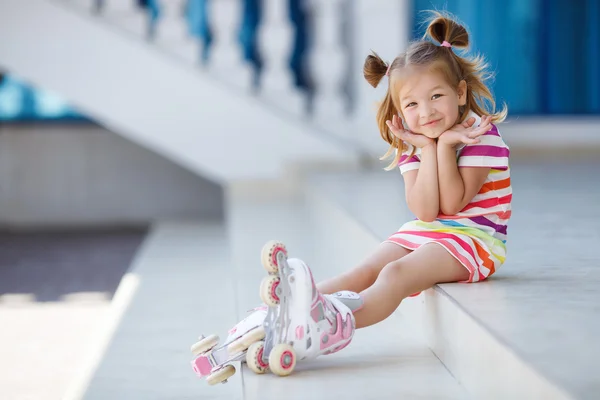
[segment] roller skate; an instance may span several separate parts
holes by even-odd
[[[362,307],[362,300],[358,294],[351,292],[339,292],[332,295],[322,295],[317,290],[309,267],[299,259],[288,259],[286,247],[278,242],[268,242],[262,251],[262,262],[269,275],[263,279],[260,289],[261,300],[269,307],[264,323],[265,339],[253,345],[258,350],[254,353],[248,352],[246,358],[249,367],[254,370],[257,365],[267,365],[274,374],[284,376],[292,374],[297,361],[314,358],[321,355],[335,353],[348,345],[352,339],[355,329],[355,322],[353,313]]]
[[[237,324],[230,330],[224,344],[218,347],[219,339],[218,335],[201,336],[198,342],[191,346],[191,350],[195,357],[192,363],[192,368],[199,377],[205,377],[208,384],[226,383],[228,379],[235,374],[236,370],[232,363],[238,361],[244,361],[249,351],[252,359],[262,359],[262,354],[251,353],[257,349],[252,345],[261,340],[265,337],[265,331],[263,327],[263,322],[267,313],[267,306],[262,306],[254,309],[252,313]],[[254,371],[258,373],[264,373],[268,365],[258,364]]]

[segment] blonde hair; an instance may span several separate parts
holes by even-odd
[[[409,66],[424,66],[442,74],[447,83],[456,90],[461,80],[465,80],[467,87],[466,105],[459,107],[459,119],[457,123],[462,122],[471,110],[480,116],[488,115],[492,117],[492,123],[502,122],[506,118],[507,110],[505,103],[500,111],[495,112],[495,101],[491,92],[485,82],[493,76],[487,71],[488,65],[482,56],[459,56],[453,49],[467,49],[469,45],[469,36],[465,27],[449,14],[431,10],[427,30],[422,40],[412,42],[405,52],[396,57],[391,64],[387,64],[374,52],[367,56],[364,65],[363,74],[368,83],[376,88],[387,72],[389,79],[387,92],[378,109],[376,118],[381,137],[391,146],[381,160],[388,158],[395,154],[394,161],[384,169],[391,170],[398,165],[402,150],[406,149],[405,144],[392,133],[387,126],[386,122],[399,113],[400,109],[397,90],[393,90],[392,79],[394,72],[398,72]],[[428,37],[440,43],[447,42],[453,47],[445,47],[427,40]]]

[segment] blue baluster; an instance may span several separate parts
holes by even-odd
[[[263,5],[262,0],[243,0],[242,17],[242,23],[240,28],[239,37],[243,52],[243,58],[252,65],[253,71],[253,80],[252,85],[255,90],[260,84],[260,75],[262,71],[263,61],[258,48],[258,26],[260,25],[262,17]]]
[[[156,25],[160,16],[160,5],[158,0],[137,0],[138,6],[146,10],[148,14],[148,27],[147,36],[149,40],[154,39],[156,31]]]
[[[36,109],[35,92],[33,88],[28,85],[24,83],[20,83],[21,93],[22,93],[21,104],[21,111],[18,119],[27,120],[33,120],[40,116],[36,114]]]
[[[208,20],[209,16],[209,0],[188,0],[187,9],[187,18],[190,35],[199,38],[201,47],[200,52],[200,60],[202,64],[207,64],[209,59],[210,50],[213,40],[212,31]]]
[[[310,79],[307,68],[307,59],[309,48],[308,16],[304,10],[305,4],[305,0],[289,0],[289,16],[294,32],[294,42],[289,64],[290,68],[293,72],[294,79],[294,83],[299,89],[311,92],[313,88]]]

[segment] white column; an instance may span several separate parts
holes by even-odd
[[[296,115],[301,115],[304,111],[305,98],[301,91],[295,88],[292,72],[289,66],[289,60],[293,46],[293,31],[288,15],[288,5],[286,0],[263,0],[263,16],[259,31],[259,48],[264,61],[264,66],[262,76],[261,92],[267,101]]]
[[[339,122],[343,119],[345,107],[342,89],[346,69],[349,68],[341,43],[341,6],[346,0],[330,0],[324,1],[312,0],[310,4],[313,21],[313,40],[310,55],[310,71],[315,83],[315,95],[314,110],[316,119],[321,123],[325,123],[334,129],[340,126]]]
[[[143,37],[145,35],[147,28],[147,19],[144,11],[138,7],[135,0],[105,0],[100,15],[104,17],[119,27],[130,33]]]
[[[160,3],[160,11],[159,18],[157,22],[154,41],[160,47],[187,62],[194,63],[198,61],[199,57],[199,47],[192,37],[189,33],[188,28],[187,21],[184,15],[185,0],[162,0]]]
[[[243,60],[243,51],[238,39],[238,34],[241,26],[242,8],[242,2],[239,0],[214,0],[209,4],[210,14],[210,25],[213,32],[214,38],[210,52],[209,66],[209,70],[228,83],[240,88],[246,89],[250,87],[252,76],[252,70],[249,64]]]
[[[388,82],[385,76],[376,90],[364,80],[362,72],[365,59],[371,50],[375,51],[387,62],[392,62],[395,57],[406,50],[410,37],[410,31],[412,27],[412,8],[410,0],[399,0],[395,1],[383,0],[356,0],[354,32],[355,58],[353,64],[355,92],[357,97],[353,131],[357,139],[364,147],[375,155],[380,156],[387,150],[388,146],[380,137],[375,118],[377,109],[377,103],[383,99],[388,87]]]

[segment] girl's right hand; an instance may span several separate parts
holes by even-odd
[[[432,139],[422,134],[414,134],[408,130],[404,129],[403,125],[400,119],[397,115],[393,115],[392,121],[387,120],[386,123],[392,134],[402,141],[410,144],[417,148],[423,148],[436,142]]]

